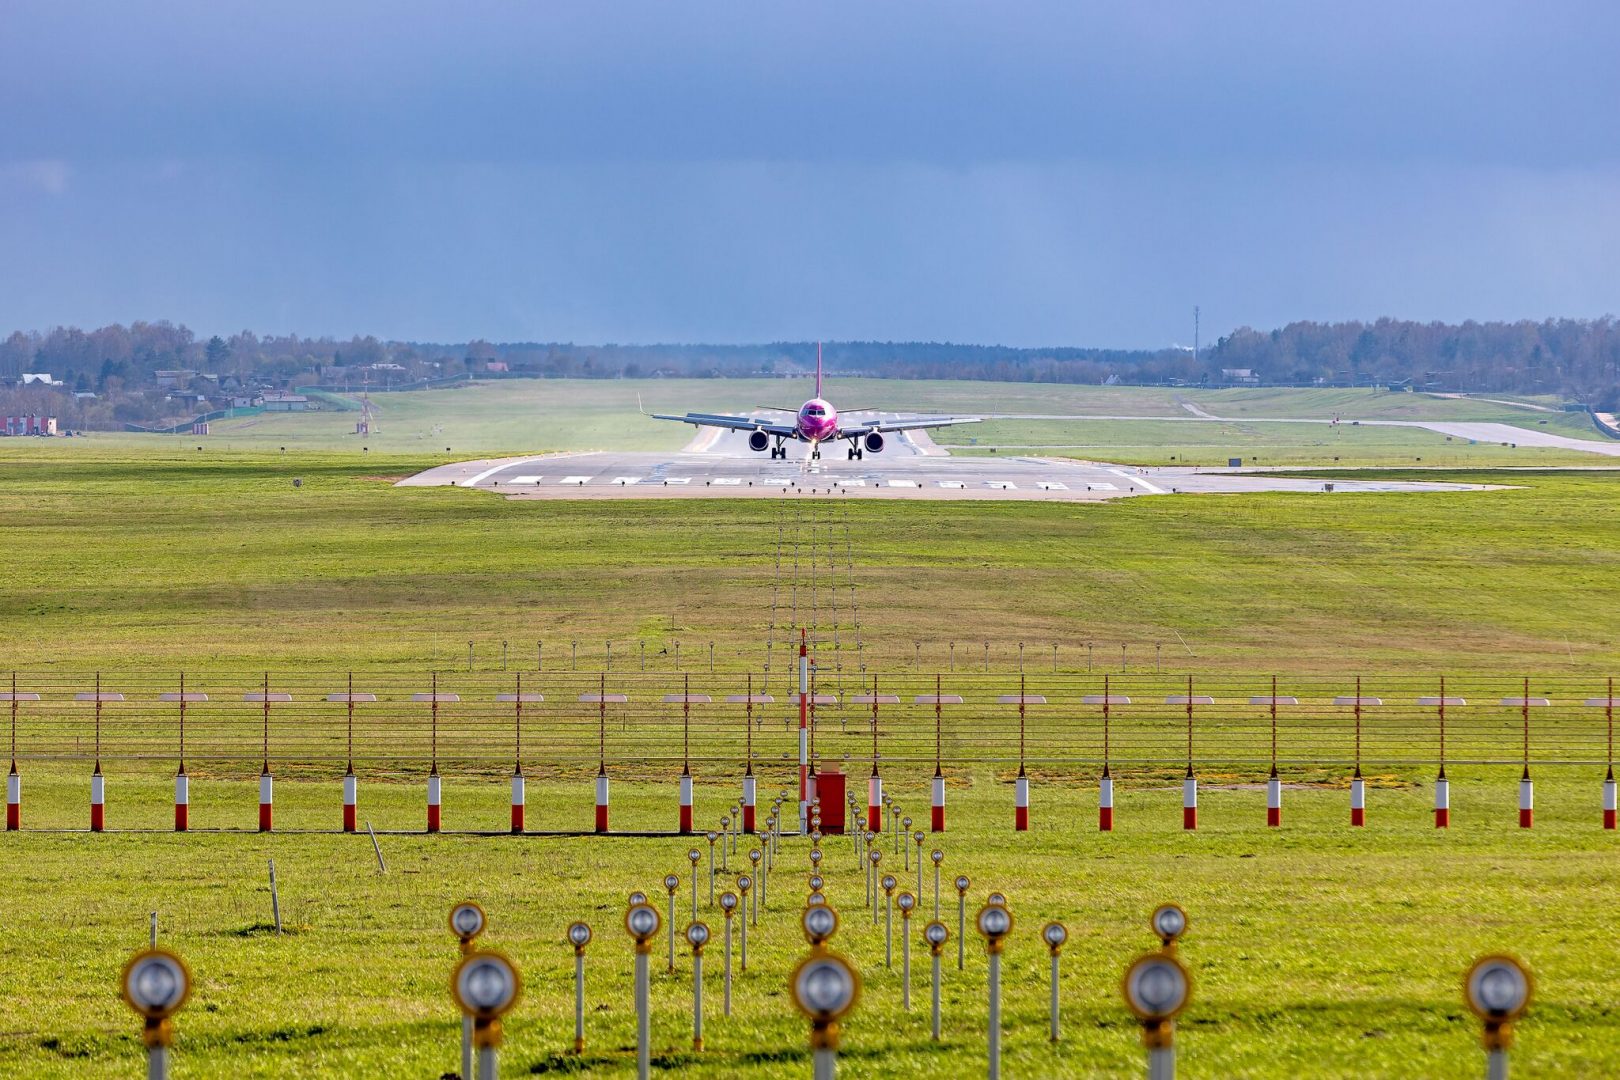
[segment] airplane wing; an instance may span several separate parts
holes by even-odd
[[[794,436],[797,430],[795,425],[768,421],[749,417],[719,414],[689,413],[682,415],[652,414],[652,418],[732,430],[753,431],[758,430],[773,435],[788,437]]]
[[[871,420],[852,425],[841,425],[837,437],[842,438],[874,432],[895,432],[983,422],[981,417],[935,417],[898,420]]]

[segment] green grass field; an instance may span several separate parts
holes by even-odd
[[[1230,458],[1240,457],[1245,465],[1276,467],[1351,467],[1384,468],[1406,466],[1461,468],[1613,465],[1615,460],[1580,450],[1472,441],[1422,429],[1367,426],[1179,420],[1072,421],[1001,420],[937,431],[932,438],[955,454],[985,455],[993,452],[1101,460],[1137,465],[1226,466]],[[1547,429],[1571,437],[1586,437],[1566,427]]]
[[[841,548],[848,523],[865,653],[873,665],[943,667],[949,642],[1011,673],[1020,643],[1060,644],[1063,668],[1083,671],[1085,641],[1096,641],[1099,671],[1127,641],[1134,671],[1164,642],[1164,666],[1199,673],[1497,673],[1597,677],[1620,667],[1620,629],[1611,586],[1620,562],[1620,513],[1611,472],[1457,472],[1513,489],[1464,494],[1175,496],[1092,504],[707,500],[515,503],[465,489],[393,489],[391,479],[464,454],[459,435],[360,452],[314,428],[289,448],[132,437],[0,441],[2,666],[75,686],[97,666],[167,679],[177,671],[390,669],[400,679],[465,666],[468,640],[487,679],[506,638],[519,656],[543,638],[551,659],[579,640],[583,667],[645,644],[662,672],[675,639],[700,656],[713,639],[722,673],[758,669],[768,628],[792,623],[785,590],[773,590],[776,537],[812,520]],[[1012,834],[1010,770],[986,765],[952,772],[946,870],[1008,893],[1019,925],[1008,959],[1006,1066],[1008,1076],[1130,1076],[1143,1069],[1140,1039],[1117,997],[1122,966],[1150,943],[1145,916],[1162,899],[1185,903],[1194,922],[1183,952],[1198,985],[1178,1041],[1186,1076],[1475,1076],[1482,1068],[1476,1024],[1460,1005],[1460,975],[1478,952],[1509,947],[1536,968],[1540,998],[1521,1030],[1514,1066],[1524,1075],[1620,1073],[1620,1027],[1609,1004],[1612,953],[1591,925],[1612,894],[1614,835],[1598,829],[1598,767],[1537,766],[1537,828],[1515,828],[1513,768],[1452,766],[1454,829],[1431,828],[1428,766],[1379,767],[1366,830],[1348,829],[1342,765],[1293,772],[1282,830],[1266,830],[1253,765],[1206,776],[1198,833],[1182,832],[1174,769],[1137,768],[1121,780],[1117,832],[1097,834],[1093,777],[1036,771],[1033,831]],[[506,1074],[631,1075],[630,949],[618,926],[625,894],[684,868],[682,840],[394,835],[421,827],[421,768],[377,757],[362,764],[361,815],[379,826],[390,872],[378,875],[368,839],[307,832],[336,826],[340,791],[330,755],[277,763],[277,834],[231,833],[254,822],[255,765],[200,749],[191,767],[194,834],[168,834],[173,765],[164,748],[108,760],[110,827],[152,831],[86,835],[88,761],[24,757],[24,833],[1,836],[0,917],[9,962],[0,971],[0,1070],[12,1076],[125,1076],[139,1070],[139,1026],[114,992],[120,963],[145,941],[150,910],[197,972],[199,991],[179,1021],[176,1076],[439,1075],[456,1067],[456,1024],[446,987],[455,947],[443,921],[451,903],[474,896],[491,910],[490,944],[510,951],[528,977],[527,997],[508,1025]],[[655,984],[654,1044],[660,1071],[769,1077],[806,1075],[805,1025],[789,1012],[785,974],[803,950],[786,903],[801,894],[806,844],[787,842],[730,1021],[721,1018],[718,947],[708,963],[705,1055],[688,1051],[689,962]],[[847,918],[838,944],[867,975],[866,997],[845,1031],[845,1076],[975,1075],[984,1056],[984,957],[971,946],[965,974],[946,963],[947,1040],[928,1043],[924,951],[915,940],[914,1013],[901,1012],[849,850],[829,842],[830,897]],[[590,820],[589,768],[548,762],[539,740],[528,797],[531,829],[582,829]],[[614,776],[614,828],[668,829],[676,811],[673,775],[648,767]],[[446,828],[500,829],[508,790],[498,771],[457,768],[446,774]],[[593,923],[587,1055],[571,1058],[569,920]],[[1063,959],[1064,1043],[1045,1042],[1046,958],[1034,935],[1053,916],[1072,931]],[[887,774],[889,791],[921,818],[930,770],[910,761]],[[736,794],[700,767],[699,823],[711,823]],[[276,859],[287,935],[270,934],[265,859]],[[536,448],[511,416],[488,449]],[[669,728],[639,742],[643,760],[675,752]],[[616,432],[626,402],[602,399],[596,430]],[[372,732],[409,751],[421,732]],[[777,758],[760,795],[791,779]],[[335,413],[286,423],[353,422]]]
[[[814,512],[842,554],[847,520],[864,643],[874,656],[909,662],[919,641],[939,665],[947,642],[991,642],[995,665],[1008,667],[1020,642],[1063,645],[1066,668],[1079,663],[1082,642],[1129,642],[1140,662],[1158,641],[1177,669],[1340,671],[1403,669],[1564,672],[1613,669],[1620,644],[1610,583],[1620,561],[1620,517],[1612,473],[1465,473],[1467,479],[1515,484],[1515,490],[1451,494],[1184,496],[1092,504],[707,501],[509,502],[479,491],[392,488],[389,482],[443,457],[362,459],[351,455],[140,451],[32,441],[0,448],[0,536],[8,553],[0,642],[9,666],[134,667],[399,664],[414,667],[464,665],[469,638],[487,667],[500,642],[578,642],[599,658],[608,640],[666,649],[715,641],[721,665],[757,668],[768,628],[792,625],[789,593],[774,589],[776,540]]]
[[[1475,1076],[1482,1070],[1477,1024],[1460,1003],[1460,974],[1477,953],[1509,946],[1535,968],[1539,998],[1520,1030],[1514,1065],[1521,1075],[1608,1076],[1620,1069],[1620,1026],[1610,1005],[1611,953],[1591,924],[1609,902],[1614,838],[1596,828],[1596,776],[1575,769],[1544,773],[1534,831],[1514,828],[1512,774],[1454,770],[1454,828],[1432,829],[1425,786],[1379,789],[1369,796],[1369,828],[1349,830],[1343,790],[1290,789],[1282,829],[1265,829],[1260,791],[1205,789],[1198,833],[1183,833],[1174,784],[1122,787],[1115,833],[1096,833],[1094,787],[1037,782],[1031,832],[1011,833],[1011,786],[983,774],[951,787],[943,915],[953,933],[945,966],[945,1041],[928,1042],[926,949],[913,937],[913,1012],[899,1008],[899,943],[892,972],[882,966],[883,937],[863,912],[863,881],[846,840],[827,840],[827,894],[845,921],[836,944],[865,975],[865,997],[844,1033],[846,1076],[972,1075],[984,1067],[985,959],[976,934],[968,942],[966,971],[956,972],[952,874],[972,877],[970,916],[991,888],[1007,893],[1018,924],[1007,952],[1004,1053],[1008,1076],[1140,1076],[1141,1041],[1118,996],[1122,966],[1153,942],[1144,922],[1153,905],[1172,898],[1189,909],[1192,927],[1181,951],[1195,978],[1195,999],[1177,1039],[1188,1076]],[[505,1074],[633,1075],[630,946],[620,925],[625,894],[640,887],[663,903],[662,875],[680,873],[680,924],[690,901],[683,839],[382,836],[388,874],[379,875],[367,838],[304,834],[23,834],[9,835],[0,913],[10,943],[0,981],[0,1068],[12,1076],[123,1077],[139,1070],[139,1025],[115,995],[119,964],[146,941],[148,911],[160,911],[164,942],[190,960],[199,989],[179,1021],[176,1076],[435,1075],[456,1069],[457,1024],[446,986],[456,947],[443,922],[452,903],[476,897],[491,913],[487,944],[512,954],[528,982],[524,1000],[506,1025]],[[655,951],[653,1047],[657,1068],[705,1076],[799,1077],[809,1073],[805,1030],[785,994],[787,971],[805,951],[793,918],[809,866],[806,840],[785,840],[730,1019],[721,1016],[720,946],[706,954],[705,1053],[690,1052],[690,956],[666,977],[662,936]],[[339,803],[336,776],[278,784],[278,827],[332,828]],[[30,814],[83,820],[85,769],[34,766],[24,796]],[[112,777],[109,821],[164,820],[172,786],[156,769]],[[589,779],[530,785],[531,828],[580,828],[589,821]],[[674,781],[615,785],[614,827],[668,829],[674,815]],[[253,821],[254,784],[206,777],[192,782],[195,820],[237,827]],[[446,827],[498,826],[505,818],[505,785],[450,779],[446,786]],[[571,955],[562,930],[577,917],[597,930],[588,955],[587,1053],[571,1057]],[[1072,934],[1062,958],[1064,1042],[1046,1042],[1046,953],[1035,935],[1049,918],[1064,919]],[[421,787],[364,779],[361,816],[420,828]],[[889,781],[908,813],[927,813],[922,773]],[[698,822],[709,823],[736,788],[698,785]],[[266,859],[275,858],[286,935],[271,933]],[[925,876],[923,909],[932,914],[932,876]]]

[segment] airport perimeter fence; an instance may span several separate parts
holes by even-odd
[[[418,772],[465,770],[665,778],[684,769],[714,780],[799,762],[797,689],[739,673],[406,673],[391,671],[196,671],[166,676],[149,671],[22,671],[0,678],[11,756],[18,761],[182,761],[251,769],[299,766]],[[864,776],[875,760],[884,771],[946,773],[984,768],[1095,775],[1098,770],[1223,770],[1264,775],[1272,765],[1297,773],[1462,765],[1609,765],[1614,747],[1614,680],[1604,677],[1222,675],[868,674],[841,679],[841,692],[817,679],[808,713],[812,761]]]

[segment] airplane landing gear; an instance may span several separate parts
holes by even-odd
[[[858,460],[863,459],[864,453],[860,448],[852,446],[848,452],[848,456],[849,460]]]

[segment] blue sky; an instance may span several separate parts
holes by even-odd
[[[1620,311],[1620,5],[1464,3],[711,3],[71,3],[8,0],[0,19],[0,330],[169,317],[205,332],[243,330],[444,340],[741,341],[824,338],[1143,346],[1190,342],[1192,305],[1203,306],[1206,334],[1302,319],[1592,316]]]

